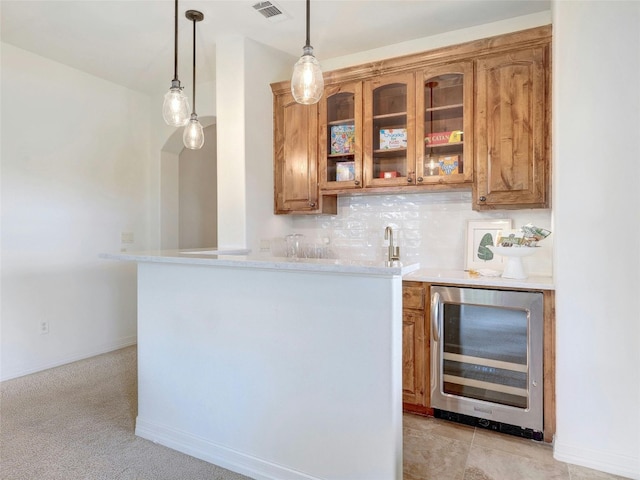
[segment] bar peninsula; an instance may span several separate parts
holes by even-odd
[[[419,265],[389,267],[367,262],[321,259],[293,259],[228,252],[198,250],[103,254],[101,258],[137,262],[138,288],[138,411],[135,433],[139,436],[255,479],[400,480],[402,476],[402,275],[418,269]]]

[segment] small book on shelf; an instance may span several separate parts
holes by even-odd
[[[388,128],[386,129],[380,129],[380,149],[383,150],[388,149],[407,148],[407,128]]]
[[[340,182],[341,181],[350,181],[355,180],[355,162],[351,161],[346,162],[340,162],[336,163],[336,181]]]
[[[330,150],[331,154],[347,154],[354,153],[355,139],[355,127],[352,125],[335,125],[331,127],[330,136],[331,147]]]
[[[449,155],[445,156],[440,156],[438,160],[439,168],[439,175],[451,175],[460,173],[459,170],[459,155]]]
[[[463,137],[463,132],[459,130],[453,131],[437,132],[427,133],[425,137],[425,145],[430,146],[461,142]]]

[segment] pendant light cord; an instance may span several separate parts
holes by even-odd
[[[196,97],[196,18],[193,21],[193,112],[195,115]]]
[[[310,0],[307,0],[306,3],[306,47],[310,47]]]
[[[177,74],[178,66],[178,0],[175,0],[174,24],[174,81],[178,81],[178,72]]]

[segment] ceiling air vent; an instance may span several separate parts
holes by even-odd
[[[262,15],[268,20],[274,22],[280,21],[288,18],[288,15],[278,6],[274,3],[270,1],[262,1],[264,2],[259,2],[253,5],[253,8]]]

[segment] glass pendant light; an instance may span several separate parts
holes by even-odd
[[[195,111],[196,97],[196,22],[202,21],[204,16],[201,12],[193,10],[189,10],[184,14],[189,20],[193,21],[193,110],[189,120],[185,127],[183,135],[183,140],[185,147],[193,150],[201,148],[204,144],[204,135],[203,128],[198,119],[198,117]]]
[[[319,63],[313,54],[313,48],[310,44],[310,0],[306,1],[306,43],[303,49],[303,54],[294,67],[291,83],[291,91],[296,102],[303,104],[314,104],[318,102],[322,96],[324,88],[324,83],[322,71]]]
[[[165,122],[171,126],[181,126],[185,125],[189,118],[189,110],[188,99],[184,94],[177,75],[178,55],[178,0],[175,0],[174,27],[174,77],[171,83],[170,90],[165,94],[164,99],[162,112]]]

